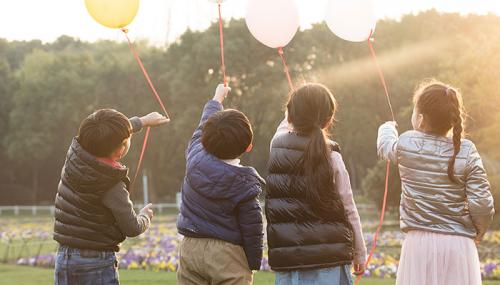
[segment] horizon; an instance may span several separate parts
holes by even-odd
[[[123,35],[117,30],[110,29],[100,26],[88,15],[83,1],[52,0],[49,6],[46,2],[31,0],[18,0],[0,11],[0,37],[9,41],[21,41],[40,40],[44,43],[50,43],[62,36],[68,36],[86,42],[94,42],[102,40],[124,41]],[[145,40],[153,45],[163,45],[174,42],[187,30],[201,31],[207,29],[217,18],[217,6],[207,0],[170,0],[164,1],[150,0],[141,2],[141,6],[135,19],[129,27],[131,37],[137,40]],[[435,10],[441,13],[458,13],[462,15],[474,14],[479,15],[492,14],[500,16],[500,3],[493,3],[493,1],[483,0],[470,1],[466,0],[449,1],[443,0],[424,0],[417,3],[405,3],[405,5],[395,5],[401,1],[393,0],[379,0],[376,9],[377,18],[398,20],[405,15],[416,14],[431,10]],[[296,0],[301,16],[301,30],[309,29],[313,24],[324,22],[324,8],[329,0],[316,0],[312,1]],[[226,0],[222,5],[222,12],[224,20],[244,18],[247,0]],[[31,20],[29,24],[25,23],[27,18]],[[25,7],[31,7],[27,13]],[[26,17],[15,16],[22,14]]]

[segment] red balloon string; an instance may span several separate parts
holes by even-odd
[[[384,220],[385,216],[387,200],[389,184],[390,165],[390,161],[387,161],[386,169],[385,186],[383,199],[382,206],[379,223],[376,230],[374,237],[372,246],[368,257],[365,264],[365,268],[367,269],[377,247],[377,243]],[[395,117],[391,102],[390,96],[388,90],[384,75],[378,61],[372,42],[373,41],[372,36],[373,30],[372,30],[368,39],[368,44],[370,49],[371,55],[377,69],[380,81],[384,89],[387,100],[392,117],[393,121],[395,121]],[[359,284],[360,280],[362,279],[362,275],[359,275],[356,279],[355,285]]]
[[[168,113],[164,105],[162,100],[153,84],[151,79],[139,56],[139,55],[129,37],[128,36],[128,30],[126,29],[122,29],[123,32],[128,42],[129,47],[133,54],[146,79],[151,90],[155,96],[162,109],[164,113],[167,118],[170,118]]]
[[[368,39],[368,43],[372,58],[377,69],[380,81],[384,89],[388,104],[391,114],[393,121],[397,121],[395,119],[395,115],[393,109],[388,89],[383,72],[379,64],[379,62],[376,55],[375,50],[373,46],[373,41],[372,37],[373,33],[373,30],[372,30]]]
[[[295,90],[295,88],[292,81],[289,70],[288,65],[287,65],[284,53],[283,47],[279,47],[281,48],[278,48],[278,52],[280,56],[284,67],[284,71],[287,77],[288,82],[291,90]]]
[[[152,92],[156,98],[162,109],[166,117],[170,118],[168,113],[161,98],[155,88],[150,77],[139,56],[139,55],[130,39],[128,36],[128,30],[124,28],[122,30],[127,40],[129,47],[135,58],[145,77]],[[144,157],[145,151],[147,147],[148,140],[150,132],[150,127],[148,127],[145,134],[141,152],[136,170],[135,171],[134,178],[131,185],[133,186],[139,174],[140,168],[142,164]]]
[[[134,175],[134,179],[132,181],[132,185],[134,184],[137,178],[143,161],[144,155],[146,150],[149,137],[150,133],[151,127],[147,127],[145,134],[141,151],[138,163],[137,168]]]
[[[219,24],[219,32],[220,42],[221,62],[221,68],[223,76],[223,81],[225,86],[227,87],[228,85],[226,74],[225,58],[224,51],[224,40],[223,27],[223,23],[221,9],[221,5],[222,4],[218,3]]]

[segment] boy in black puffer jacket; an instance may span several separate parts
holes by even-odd
[[[259,270],[261,265],[263,236],[262,214],[258,198],[265,183],[254,168],[240,165],[239,157],[252,149],[253,134],[250,123],[244,114],[235,110],[223,110],[222,102],[231,89],[219,84],[214,98],[205,105],[200,124],[194,133],[186,152],[187,167],[182,192],[182,203],[177,224],[178,232],[185,236],[180,247],[180,266],[178,272],[178,284],[251,284],[253,277],[252,270]]]
[[[149,203],[137,216],[129,196],[129,186],[128,169],[117,161],[126,155],[130,146],[131,134],[143,128],[165,124],[169,120],[156,112],[140,118],[135,117],[130,120],[117,110],[105,109],[97,111],[86,118],[81,124],[78,136],[74,138],[68,152],[62,172],[55,203],[54,239],[60,244],[55,267],[55,285],[78,284],[119,284],[115,252],[119,251],[121,242],[127,237],[138,236],[148,229],[153,213]]]

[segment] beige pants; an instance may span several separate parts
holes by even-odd
[[[252,284],[253,274],[249,268],[248,263],[243,248],[239,246],[218,239],[198,238],[192,238],[186,237],[181,241],[180,250],[180,264],[177,274],[178,284],[183,285],[195,285],[202,284],[217,285],[229,285]]]

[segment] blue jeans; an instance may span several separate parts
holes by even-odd
[[[60,246],[57,255],[55,269],[55,285],[113,285],[119,285],[119,280],[117,262],[115,253],[110,251],[96,251],[71,248],[66,246]]]
[[[285,272],[276,272],[275,283],[277,285],[352,285],[353,283],[351,275],[351,265],[345,265],[330,268],[310,270],[306,270]]]

